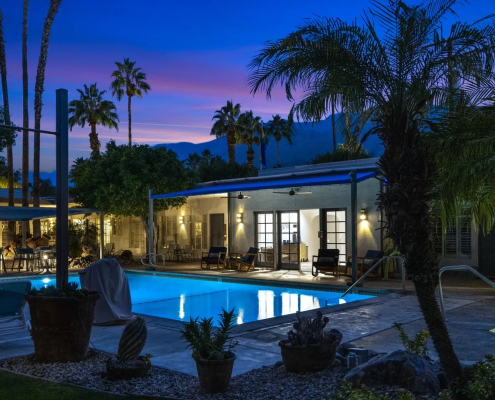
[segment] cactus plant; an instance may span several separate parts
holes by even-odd
[[[324,317],[319,309],[316,313],[315,318],[301,317],[301,313],[296,313],[298,321],[293,324],[295,331],[291,330],[288,334],[288,338],[291,344],[295,346],[314,344],[319,344],[329,342],[339,341],[342,339],[342,335],[337,330],[333,329],[329,331],[323,331],[329,321],[329,317]]]
[[[120,339],[117,357],[119,361],[124,362],[137,359],[145,345],[147,334],[147,328],[144,319],[139,317],[127,324]]]

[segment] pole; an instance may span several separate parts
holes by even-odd
[[[357,251],[356,247],[357,239],[357,180],[355,171],[351,171],[349,174],[351,183],[351,246],[352,268],[352,283],[356,282],[357,278]]]
[[[154,262],[153,258],[154,250],[153,251],[154,243],[154,234],[153,236],[154,231],[153,210],[153,200],[152,198],[153,194],[153,190],[149,188],[149,200],[148,233],[148,246],[149,260],[149,264],[154,265],[156,265],[156,259]]]
[[[68,191],[68,90],[59,88],[56,92],[56,129],[57,133],[56,140],[56,263],[56,285],[58,289],[63,289],[68,283],[68,249],[69,245],[68,238],[68,204],[69,200]]]
[[[104,214],[101,210],[99,214],[100,222],[100,233],[99,231],[100,239],[100,259],[103,259],[104,257]]]

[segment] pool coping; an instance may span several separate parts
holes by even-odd
[[[139,275],[145,275],[157,277],[172,277],[181,279],[198,280],[214,282],[224,282],[262,286],[280,287],[292,289],[301,289],[318,291],[344,293],[347,289],[346,287],[330,285],[290,282],[285,281],[281,282],[272,280],[262,279],[225,277],[191,274],[175,273],[156,271],[150,271],[130,270],[126,269],[124,272]],[[357,294],[375,296],[371,298],[330,306],[299,312],[300,316],[313,317],[318,309],[325,315],[343,311],[350,309],[383,302],[409,294],[401,291],[387,289],[361,288],[356,288],[350,293]],[[247,322],[240,325],[236,325],[232,331],[234,337],[239,336],[251,331],[268,329],[278,326],[292,323],[296,321],[295,313],[279,316],[256,321]],[[144,318],[147,323],[154,325],[163,325],[173,329],[181,330],[186,321],[182,321],[161,317],[138,313],[133,313]],[[0,282],[5,280],[20,281],[32,279],[33,277],[37,280],[56,276],[55,274],[37,275],[9,277],[0,277]],[[68,276],[73,277],[78,276],[79,272],[70,272]]]

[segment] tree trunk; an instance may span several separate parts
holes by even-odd
[[[90,147],[92,151],[91,156],[95,157],[99,156],[100,152],[100,147],[101,145],[99,141],[97,132],[96,131],[96,123],[92,123],[90,124],[91,130],[89,137],[90,143]]]
[[[388,235],[394,242],[400,252],[405,255],[407,271],[412,276],[421,310],[446,376],[451,384],[458,382],[462,385],[464,378],[462,369],[455,352],[435,296],[435,288],[438,283],[438,260],[434,250],[432,237],[433,227],[431,210],[432,190],[435,167],[423,148],[417,128],[405,128],[399,127],[385,137],[379,135],[385,146],[385,150],[379,162],[379,166],[386,180],[386,190],[379,195],[379,204],[386,214]],[[404,122],[404,127],[410,123]]]
[[[4,120],[5,125],[11,125],[7,80],[7,73],[6,58],[4,37],[3,30],[3,14],[0,9],[0,70],[4,111]],[[8,206],[14,206],[14,195],[13,154],[12,149],[13,143],[9,143],[7,147],[7,158],[8,180]],[[15,222],[11,221],[8,225],[7,233],[8,241],[11,241],[15,239],[16,227]]]
[[[278,163],[277,165],[279,169],[281,167],[280,154],[280,149],[279,145],[280,141],[278,140],[276,141],[277,145],[277,150]]]
[[[335,97],[332,96],[331,100],[331,104],[332,122],[333,142],[333,148],[334,152],[337,148],[336,135],[336,130],[335,111]]]
[[[234,132],[229,132],[227,135],[228,151],[229,163],[231,164],[235,164],[236,162],[235,146],[237,144]]]
[[[248,148],[247,155],[247,162],[249,166],[253,167],[254,165],[254,159],[255,153],[253,149],[253,144],[252,142],[248,142],[247,144]]]
[[[45,72],[48,53],[49,39],[52,25],[62,0],[51,0],[49,8],[43,29],[41,43],[40,53],[35,84],[35,96],[34,100],[35,122],[35,129],[41,129],[42,106],[42,96],[44,89]],[[39,207],[40,203],[39,191],[40,177],[40,132],[34,132],[34,157],[33,180],[33,206]],[[33,235],[35,238],[41,236],[40,220],[33,220]]]
[[[22,45],[22,68],[23,90],[23,128],[26,128],[23,132],[22,163],[22,207],[29,207],[29,131],[26,129],[29,128],[29,115],[28,92],[28,77],[27,54],[28,26],[28,18],[29,0],[24,0],[23,11],[23,22]]]
[[[128,143],[130,148],[132,146],[132,142],[131,125],[131,97],[133,96],[128,96]]]

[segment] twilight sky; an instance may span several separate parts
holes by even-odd
[[[344,1],[326,0],[280,0],[233,2],[221,0],[140,0],[87,0],[83,1],[63,0],[52,29],[46,73],[42,129],[55,129],[55,90],[62,87],[69,89],[69,101],[77,97],[76,89],[97,82],[99,89],[108,89],[116,62],[127,56],[147,73],[152,90],[141,99],[133,98],[133,142],[152,144],[183,141],[202,142],[214,139],[209,135],[213,113],[231,99],[241,104],[243,110],[251,109],[266,120],[276,113],[286,115],[292,106],[280,91],[268,102],[263,94],[252,96],[246,82],[248,74],[246,66],[266,40],[275,40],[289,33],[306,19],[316,15],[338,17],[350,21],[359,16],[369,2],[364,0]],[[0,6],[4,14],[10,104],[13,121],[22,127],[22,75],[21,66],[22,0],[3,0]],[[30,0],[28,53],[31,122],[33,115],[34,87],[41,33],[50,0]],[[115,99],[121,121],[119,131],[97,127],[102,147],[111,137],[121,144],[127,143],[127,111],[125,98],[120,103]],[[458,13],[464,21],[474,21],[487,14],[495,12],[495,0],[473,0],[470,5],[458,8]],[[70,134],[70,165],[75,157],[90,156],[88,128],[75,128]],[[42,139],[42,171],[51,172],[55,166],[55,141],[43,134]],[[14,150],[15,166],[20,169],[22,140],[20,136]],[[111,93],[107,91],[106,98],[111,100]]]

